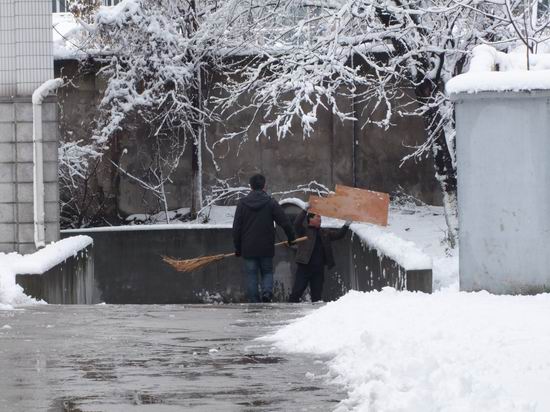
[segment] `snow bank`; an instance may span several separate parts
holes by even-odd
[[[72,256],[74,256],[81,250],[93,243],[92,237],[84,236],[75,236],[73,237],[64,239],[49,245],[35,253],[27,255],[22,255],[15,253],[0,253],[0,309],[12,309],[13,306],[36,303],[37,301],[25,295],[21,287],[15,283],[15,274],[42,274]]]
[[[550,324],[546,319],[550,309],[550,295],[526,296],[495,296],[485,292],[472,293],[439,292],[431,295],[411,292],[398,292],[388,287],[381,292],[351,292],[336,302],[332,302],[301,319],[295,321],[261,340],[273,342],[276,348],[285,352],[313,354],[327,359],[329,370],[328,376],[334,384],[342,385],[347,392],[347,398],[339,403],[335,411],[383,411],[387,412],[474,411],[495,412],[518,411],[550,411],[550,361],[547,356],[550,343]]]
[[[550,54],[529,54],[529,71],[527,71],[527,56],[524,48],[508,54],[498,51],[489,45],[480,45],[473,48],[469,71],[453,78],[446,85],[447,94],[466,93],[473,93],[487,91],[514,91],[545,90],[550,89]]]

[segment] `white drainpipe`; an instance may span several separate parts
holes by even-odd
[[[49,93],[54,91],[63,84],[62,78],[48,80],[34,91],[32,96],[33,110],[33,193],[34,215],[34,240],[36,248],[40,248],[45,246],[45,216],[43,161],[43,144],[42,121],[42,104],[43,100]]]

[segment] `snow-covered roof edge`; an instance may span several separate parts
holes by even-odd
[[[478,45],[472,51],[472,58],[468,72],[457,76],[446,83],[446,91],[448,95],[454,95],[462,93],[470,93],[489,92],[550,90],[550,54],[529,54],[529,70],[527,70],[527,53],[503,53],[488,45]]]

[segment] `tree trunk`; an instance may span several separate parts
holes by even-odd
[[[448,240],[451,247],[456,245],[458,233],[457,182],[456,168],[454,167],[450,150],[454,150],[454,147],[449,148],[445,133],[445,129],[442,127],[441,116],[436,105],[430,105],[436,92],[436,85],[426,80],[414,90],[419,101],[431,108],[424,114],[424,122],[427,133],[434,138],[432,149],[436,178],[440,184],[442,191],[445,216],[448,229]]]
[[[201,115],[199,119],[193,124],[194,132],[192,150],[192,184],[191,207],[191,215],[196,217],[202,207],[203,200],[202,197],[202,141],[204,129],[204,122]],[[203,108],[201,66],[197,68],[195,83],[196,89],[191,91],[193,98],[193,105],[202,112]],[[195,0],[191,0],[189,4],[190,8],[193,12],[193,17],[197,10]],[[197,20],[193,18],[189,25],[193,32],[197,30]],[[191,57],[190,61],[195,60]]]

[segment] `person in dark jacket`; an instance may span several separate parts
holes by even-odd
[[[244,269],[247,276],[247,297],[250,302],[267,302],[271,302],[273,295],[273,259],[275,252],[274,246],[275,240],[275,229],[274,222],[283,228],[290,246],[295,240],[293,227],[290,221],[279,204],[265,192],[266,181],[264,175],[256,174],[250,178],[250,186],[252,190],[247,196],[239,201],[236,210],[233,223],[233,234],[235,250],[235,254],[244,258]],[[259,272],[261,280],[261,285],[258,278]]]
[[[304,209],[296,218],[294,224],[295,231],[298,236],[307,236],[307,240],[298,244],[297,254],[295,259],[297,266],[293,288],[289,298],[289,302],[299,302],[305,290],[309,284],[312,302],[320,301],[322,297],[322,293],[324,280],[324,267],[332,268],[335,264],[332,249],[331,242],[343,238],[349,228],[351,222],[347,220],[343,227],[337,230],[325,229],[321,228],[321,216],[313,213],[308,213]]]

